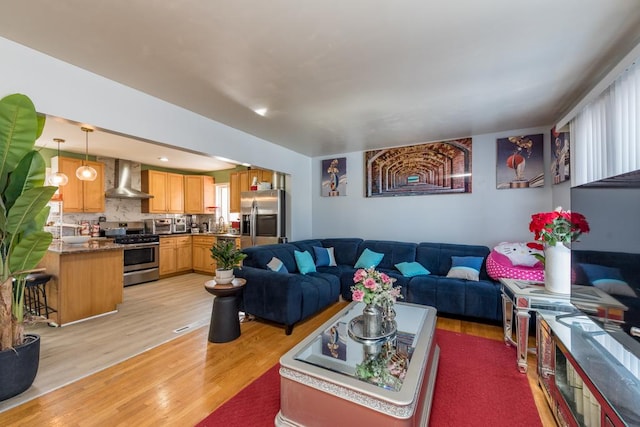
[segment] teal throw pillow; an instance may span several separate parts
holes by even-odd
[[[413,277],[419,275],[428,275],[432,273],[428,270],[419,263],[417,262],[403,262],[395,265],[396,269],[400,271],[404,277]]]
[[[311,255],[308,251],[301,252],[297,251],[294,251],[295,260],[296,260],[297,267],[300,273],[304,275],[311,272],[316,272],[315,264],[313,259]]]
[[[267,262],[267,267],[271,270],[277,272],[288,273],[288,271],[286,267],[281,260],[276,257],[272,257],[272,258],[268,264]]]
[[[453,278],[459,278],[474,281],[479,281],[479,274],[484,258],[482,257],[473,257],[469,256],[465,257],[451,256],[452,266],[446,277]]]
[[[628,284],[624,279],[619,269],[617,268],[594,264],[579,264],[580,267],[584,272],[591,285],[597,287],[608,294],[635,297],[637,296],[633,289]]]
[[[316,266],[337,266],[335,259],[334,252],[334,248],[332,247],[327,248],[321,247],[313,247],[316,259]]]
[[[385,254],[377,253],[372,251],[366,248],[362,253],[353,268],[362,268],[366,269],[376,267],[382,260]]]

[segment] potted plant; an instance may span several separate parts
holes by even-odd
[[[211,256],[216,262],[216,282],[220,284],[230,284],[234,277],[233,272],[233,267],[237,265],[248,256],[236,247],[234,240],[217,240],[210,250]]]
[[[32,101],[24,95],[14,94],[0,100],[0,319],[0,401],[12,397],[28,389],[35,378],[39,363],[40,338],[36,335],[24,335],[24,289],[26,276],[30,270],[34,269],[44,256],[52,240],[52,235],[43,229],[49,212],[48,203],[57,187],[44,186],[46,168],[44,158],[33,148],[44,127],[44,117],[37,114]]]

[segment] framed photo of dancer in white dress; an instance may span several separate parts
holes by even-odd
[[[347,160],[345,156],[340,158],[335,158],[322,160],[322,184],[321,195],[325,197],[346,196],[347,176]]]

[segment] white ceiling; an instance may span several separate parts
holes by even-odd
[[[319,156],[554,124],[616,63],[640,42],[640,2],[636,0],[280,0],[184,0],[180,1],[116,0],[89,3],[85,0],[32,0],[24,2],[2,0],[0,31],[1,36],[303,154]],[[251,110],[262,106],[269,109],[264,118]],[[90,151],[97,151],[97,146],[90,135]]]
[[[90,155],[124,159],[158,167],[196,172],[221,170],[233,168],[237,165],[202,153],[190,152],[183,149],[177,150],[173,147],[152,141],[146,141],[141,139],[119,134],[113,131],[100,129],[93,126],[74,122],[69,120],[51,116],[47,116],[43,133],[36,142],[36,146],[57,149],[57,144],[53,139],[61,139],[65,140],[60,145],[60,150],[75,153],[86,154],[87,148]],[[88,134],[80,129],[84,126],[94,130]],[[161,157],[166,157],[168,161],[161,161]]]

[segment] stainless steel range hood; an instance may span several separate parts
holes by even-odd
[[[126,160],[116,159],[115,162],[115,178],[114,183],[115,187],[106,191],[104,196],[108,198],[135,199],[148,199],[154,196],[132,188],[131,185],[131,162]]]

